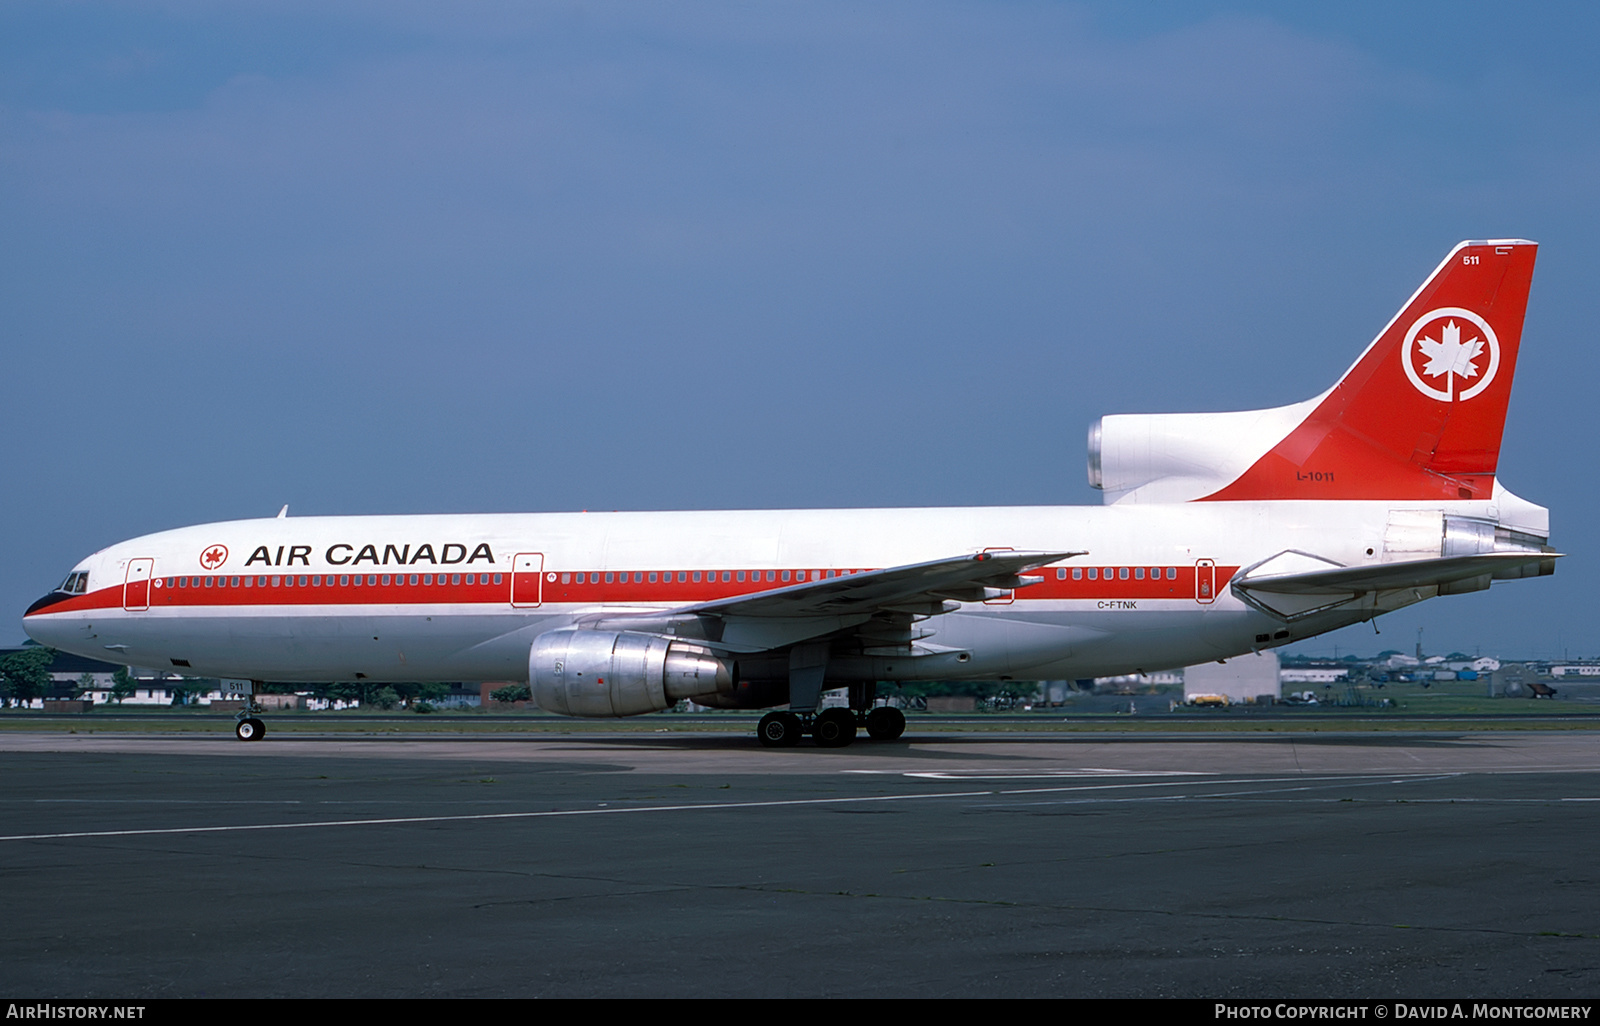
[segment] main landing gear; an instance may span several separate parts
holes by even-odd
[[[859,727],[864,727],[869,737],[875,740],[895,740],[904,734],[906,722],[900,710],[888,707],[877,707],[863,712],[838,707],[825,709],[813,715],[784,711],[770,712],[763,717],[758,726],[758,737],[764,746],[772,748],[795,747],[808,732],[820,748],[838,748],[848,746],[855,740]]]

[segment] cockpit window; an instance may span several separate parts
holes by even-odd
[[[70,573],[58,588],[58,592],[75,595],[84,594],[87,590],[87,584],[89,575],[87,571],[75,571]]]

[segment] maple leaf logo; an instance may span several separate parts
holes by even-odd
[[[214,545],[201,553],[200,562],[203,569],[214,569],[220,566],[226,561],[228,554],[227,547],[220,545]]]
[[[1450,374],[1473,379],[1479,372],[1472,362],[1483,352],[1484,346],[1482,339],[1474,337],[1462,342],[1461,329],[1452,319],[1442,328],[1440,340],[1435,340],[1423,335],[1418,342],[1419,351],[1429,360],[1421,373],[1434,377],[1444,374]]]
[[[1455,402],[1470,399],[1484,391],[1495,377],[1500,357],[1498,341],[1488,322],[1475,312],[1457,306],[1433,310],[1417,319],[1412,325],[1401,348],[1401,360],[1405,373],[1415,387],[1425,395],[1443,402]]]

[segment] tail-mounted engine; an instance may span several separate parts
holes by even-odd
[[[738,663],[721,657],[705,647],[663,635],[624,631],[617,632],[565,627],[537,636],[529,652],[529,678],[534,701],[547,712],[580,717],[621,717],[665,710],[684,698],[694,699],[732,692],[738,683]]]

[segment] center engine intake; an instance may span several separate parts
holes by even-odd
[[[568,627],[538,635],[529,652],[529,680],[534,701],[547,712],[579,717],[621,717],[666,710],[684,698],[692,699],[731,692],[738,684],[738,664],[702,646],[664,635],[625,631],[617,632]]]

